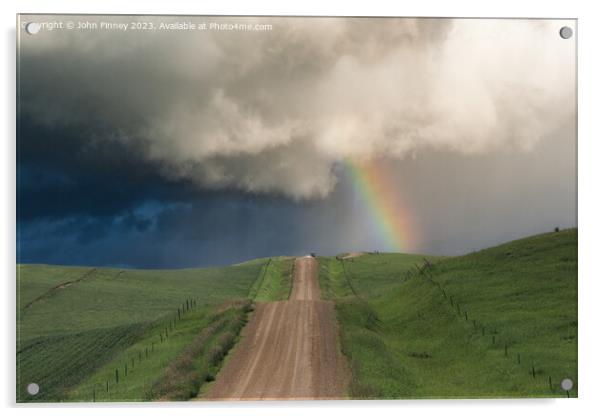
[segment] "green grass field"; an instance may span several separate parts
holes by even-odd
[[[577,231],[573,229],[523,239],[460,257],[435,259],[430,257],[431,267],[425,267],[423,257],[398,254],[369,254],[342,261],[332,258],[320,258],[320,285],[324,297],[335,299],[341,331],[341,344],[352,370],[350,396],[358,398],[512,397],[561,397],[567,394],[558,387],[561,380],[568,376],[576,382],[570,396],[577,396]]]
[[[184,309],[186,299],[195,299],[200,311],[206,305],[209,309],[226,301],[239,298],[246,298],[259,276],[265,261],[253,261],[229,267],[175,270],[127,270],[37,265],[18,265],[17,356],[17,401],[45,401],[72,400],[71,391],[129,347],[134,347],[151,334],[154,327],[168,316],[174,317],[179,309]],[[40,393],[32,397],[25,392],[27,384],[32,382],[40,384]],[[162,368],[170,364],[166,358]],[[175,346],[173,357],[177,355]]]

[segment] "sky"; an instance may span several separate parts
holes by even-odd
[[[17,262],[148,268],[175,268],[230,264],[258,257],[375,250],[458,255],[533,234],[576,226],[576,169],[575,40],[558,36],[560,26],[574,26],[574,21],[545,20],[228,17],[23,16],[21,21],[46,23],[35,36],[20,31],[18,41]],[[271,25],[269,30],[163,30],[159,25],[179,22]],[[103,23],[152,23],[154,30],[101,29]],[[88,29],[53,29],[51,22],[88,22]]]

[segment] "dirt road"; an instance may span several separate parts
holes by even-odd
[[[347,373],[344,360],[337,348],[334,306],[332,302],[321,300],[317,279],[317,261],[311,257],[296,258],[292,290],[289,300],[257,304],[249,322],[243,330],[242,338],[204,399],[254,400],[263,399],[334,399],[343,397]]]

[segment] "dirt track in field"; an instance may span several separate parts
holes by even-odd
[[[289,300],[257,304],[249,322],[243,330],[241,340],[218,375],[214,384],[204,398],[215,400],[247,400],[330,399],[343,398],[347,373],[344,359],[338,350],[336,336],[336,324],[333,302],[321,300],[317,279],[317,261],[311,257],[296,258],[293,286]]]

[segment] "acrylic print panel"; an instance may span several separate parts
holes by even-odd
[[[20,15],[18,25],[17,402],[113,402],[126,401],[577,397],[576,45],[576,20],[504,19],[50,15]]]

